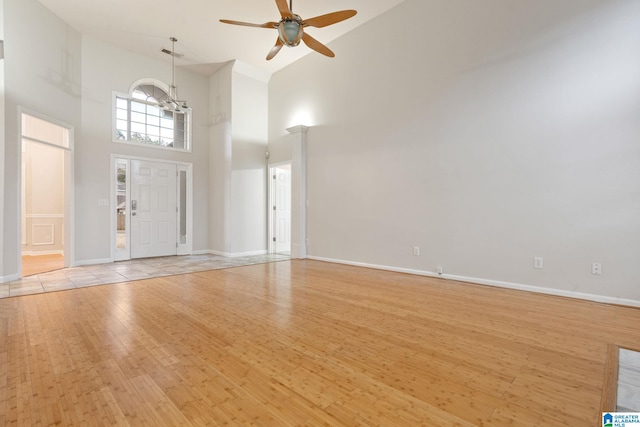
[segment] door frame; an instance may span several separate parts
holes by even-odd
[[[74,265],[74,237],[75,233],[74,208],[75,191],[74,168],[74,126],[42,113],[24,107],[18,106],[18,141],[20,148],[18,152],[18,177],[17,188],[18,192],[17,215],[17,255],[17,272],[18,278],[22,278],[22,257],[23,233],[22,217],[24,201],[23,196],[23,158],[22,142],[24,138],[23,131],[22,118],[25,114],[50,123],[68,130],[68,147],[59,146],[30,138],[29,140],[63,150],[64,154],[64,168],[63,172],[64,192],[63,250],[64,261],[63,266],[66,268]]]
[[[177,255],[187,255],[193,253],[193,164],[191,163],[169,160],[112,153],[110,163],[110,236],[111,258],[114,261],[131,260],[131,241],[130,212],[127,208],[128,213],[125,218],[126,238],[126,248],[123,250],[118,250],[116,241],[117,229],[117,201],[116,164],[121,161],[125,162],[127,166],[127,172],[125,206],[130,207],[131,183],[130,177],[131,169],[131,160],[146,161],[151,162],[172,164],[176,166],[177,194],[177,202],[179,205],[180,197],[180,188],[178,178],[181,171],[186,172],[186,230],[187,236],[185,244],[180,244],[180,237],[179,233],[180,217],[185,214],[179,210],[177,216],[176,235],[178,243],[176,251]]]
[[[274,209],[277,200],[276,193],[276,187],[273,176],[276,168],[287,165],[292,169],[292,161],[282,161],[284,162],[270,163],[268,165],[268,187],[269,185],[268,194],[268,254],[274,254],[278,253],[277,248],[277,242],[275,241],[276,235],[276,217]],[[292,216],[291,202],[289,205],[289,222],[291,227]],[[290,188],[292,184],[292,179],[290,174]],[[290,246],[292,243],[290,240]]]

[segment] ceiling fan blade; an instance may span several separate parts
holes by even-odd
[[[302,39],[307,46],[312,49],[320,53],[329,57],[335,57],[335,54],[327,47],[306,33],[304,33]]]
[[[293,14],[289,7],[288,3],[287,5],[287,0],[275,0],[276,4],[278,8],[282,18],[292,18]]]
[[[277,22],[269,22],[262,24],[257,24],[238,21],[224,19],[220,19],[220,22],[228,24],[244,26],[252,27],[267,28],[275,28],[279,25],[278,24]]]
[[[280,39],[279,37],[278,37],[274,46],[269,52],[266,58],[266,60],[270,60],[276,56],[277,54],[281,49],[283,45],[283,43]]]
[[[320,28],[337,23],[350,18],[357,14],[357,10],[344,10],[315,17],[309,19],[303,20],[303,25],[306,26],[316,27]]]

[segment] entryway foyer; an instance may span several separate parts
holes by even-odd
[[[0,298],[34,294],[109,284],[196,272],[286,260],[289,256],[277,254],[270,254],[236,257],[227,257],[206,254],[202,255],[175,256],[148,258],[86,266],[67,268],[31,276],[12,282],[0,284]]]

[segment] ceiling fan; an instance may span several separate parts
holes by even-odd
[[[269,22],[262,24],[255,24],[231,20],[221,19],[220,22],[228,24],[264,28],[273,28],[278,30],[278,37],[274,46],[269,52],[266,59],[271,60],[279,52],[283,45],[291,47],[298,46],[302,40],[309,48],[329,57],[334,57],[335,55],[329,48],[304,32],[304,27],[316,27],[320,28],[340,22],[356,15],[357,11],[353,10],[344,10],[318,16],[308,19],[303,19],[298,15],[292,12],[292,4],[293,0],[287,5],[287,0],[275,0],[276,4],[281,15],[281,20],[277,22]]]

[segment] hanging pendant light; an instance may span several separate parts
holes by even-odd
[[[170,51],[166,49],[161,49],[162,52],[168,54],[172,57],[172,75],[171,84],[166,98],[158,101],[163,109],[170,111],[176,111],[178,112],[183,111],[189,108],[186,101],[178,99],[177,87],[175,81],[175,58],[184,56],[175,52],[175,44],[178,40],[174,37],[170,37],[170,41],[172,42],[172,50]]]

